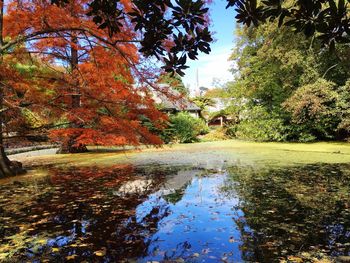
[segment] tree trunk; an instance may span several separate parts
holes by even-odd
[[[4,105],[3,103],[5,94],[4,93],[4,87],[1,83],[0,86],[0,139],[0,178],[7,177],[5,176],[10,176],[26,172],[25,171],[22,167],[22,163],[14,161],[12,162],[9,160],[6,154],[4,149],[3,138],[3,126],[4,122],[3,113],[2,108],[3,110]],[[3,46],[4,42],[3,41],[3,25],[4,19],[3,21],[4,7],[4,0],[0,0],[0,46]],[[0,54],[0,64],[3,63],[3,54]]]
[[[81,144],[77,146],[74,145],[75,142],[71,140],[67,141],[69,142],[65,142],[61,144],[59,149],[57,150],[57,154],[61,154],[76,153],[81,153],[88,152],[88,150],[86,146],[82,144]]]
[[[11,163],[8,159],[5,153],[4,154],[4,149],[1,145],[0,147],[0,178],[6,177],[9,176],[15,175],[15,172],[12,170],[10,165]]]
[[[8,158],[5,152],[3,141],[3,119],[4,121],[3,115],[3,111],[1,111],[0,114],[0,178],[19,174],[23,173],[26,171],[22,168],[22,164],[20,162],[14,161],[11,162]],[[2,109],[4,105],[3,106],[4,92],[4,86],[0,84],[0,109]]]
[[[76,137],[71,137],[66,140],[61,144],[59,149],[56,154],[78,153],[83,153],[88,151],[87,147],[85,145],[79,144],[77,147],[75,141]],[[71,48],[70,67],[71,65],[71,74],[73,74],[73,78],[74,78],[74,74],[79,74],[78,71],[79,55],[76,46],[78,44],[78,40],[76,36],[74,34],[71,39],[72,43]],[[71,95],[71,105],[70,105],[72,109],[79,108],[81,105],[81,97],[79,85],[79,81],[80,80],[76,79],[74,84],[73,95]],[[74,127],[74,124],[70,124],[73,125],[70,127]]]
[[[0,147],[0,178],[17,175],[22,174],[23,174],[27,171],[22,167],[22,163],[21,163],[17,161],[10,161],[7,156],[5,152],[3,147]]]
[[[77,69],[79,61],[78,56],[78,51],[76,48],[77,43],[78,45],[78,41],[76,36],[72,36],[71,42],[72,40],[71,51],[71,56],[70,60],[71,66],[71,71],[73,75],[75,74],[79,74]],[[78,79],[76,79],[74,85],[75,86],[73,91],[72,100],[72,105],[71,103],[72,108],[79,108],[81,104],[81,96],[80,92],[79,83]]]

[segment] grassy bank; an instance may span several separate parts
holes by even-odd
[[[344,143],[327,142],[309,143],[263,143],[249,142],[234,140],[226,140],[228,141],[206,142],[190,144],[167,145],[161,148],[148,148],[140,150],[122,150],[115,148],[92,147],[91,152],[82,154],[52,155],[43,156],[23,157],[17,158],[17,160],[23,162],[26,167],[53,165],[71,165],[84,166],[97,165],[106,166],[123,163],[128,163],[136,165],[161,164],[190,164],[207,167],[240,163],[244,164],[283,165],[289,165],[311,163],[345,163],[350,162],[350,143]]]

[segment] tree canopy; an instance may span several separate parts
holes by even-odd
[[[173,89],[177,91],[181,94],[185,96],[187,96],[189,95],[189,91],[188,89],[183,82],[181,76],[177,74],[166,73],[162,73],[164,74],[161,74],[157,82],[163,84],[167,84]]]
[[[86,12],[101,29],[108,29],[109,34],[112,35],[122,30],[125,20],[132,22],[134,32],[137,32],[137,37],[134,41],[140,43],[140,51],[147,56],[154,56],[165,63],[164,68],[167,72],[175,71],[179,74],[183,75],[183,70],[187,68],[186,64],[187,58],[195,60],[200,52],[210,53],[211,34],[208,29],[208,8],[206,4],[212,0],[198,0],[194,1],[182,0],[173,1],[169,0],[145,1],[134,0],[125,5],[126,0],[93,0],[87,2],[89,8]],[[350,26],[349,3],[344,0],[266,0],[262,1],[254,0],[227,0],[227,8],[233,8],[236,13],[237,22],[248,26],[252,25],[257,26],[262,23],[277,20],[279,26],[291,27],[295,32],[302,32],[307,36],[315,36],[320,39],[322,44],[334,49],[335,43],[350,43]],[[69,0],[50,0],[55,4],[66,6]],[[169,45],[169,39],[173,43]]]
[[[297,32],[303,32],[307,37],[314,36],[321,40],[322,44],[327,45],[334,50],[335,43],[350,43],[350,22],[349,1],[343,0],[265,0],[261,1],[253,0],[227,0],[227,7],[234,7],[237,13],[236,17],[238,22],[248,26],[252,24],[256,26],[267,21],[273,21],[277,20],[279,26],[283,25],[292,28]]]
[[[2,133],[17,134],[24,126],[34,116],[51,129],[51,138],[65,146],[63,152],[81,151],[87,144],[108,145],[130,145],[149,144],[158,145],[163,142],[144,125],[141,119],[146,118],[157,128],[163,127],[167,117],[157,109],[150,94],[160,70],[154,68],[147,58],[154,57],[164,62],[165,71],[175,71],[182,74],[187,57],[195,59],[200,51],[208,53],[211,37],[208,28],[207,6],[205,2],[189,2],[185,1],[174,3],[166,1],[118,1],[114,2],[66,1],[53,3],[49,1],[1,1],[0,32],[0,47],[1,59],[0,72],[2,81],[0,86],[1,130],[0,146],[1,152],[0,175],[8,175],[20,170],[5,155]]]
[[[77,147],[83,149],[86,144],[113,145],[162,144],[161,139],[144,125],[143,119],[148,119],[157,130],[163,128],[167,117],[156,109],[151,94],[161,71],[158,64],[154,66],[154,61],[163,63],[162,69],[176,79],[183,75],[188,59],[197,59],[200,52],[209,53],[212,37],[209,28],[210,19],[208,6],[212,0],[141,1],[137,0],[74,0],[26,1],[0,0],[0,175],[12,174],[18,164],[9,161],[4,152],[3,134],[21,133],[40,128],[50,129],[51,138],[67,146],[69,152]],[[264,113],[274,112],[276,117],[292,123],[297,121],[295,105],[289,107],[293,94],[301,87],[300,94],[306,96],[314,83],[320,83],[324,80],[330,83],[327,87],[335,87],[337,94],[344,99],[338,99],[334,103],[346,111],[346,96],[348,73],[349,13],[348,2],[329,0],[316,1],[296,0],[261,1],[251,0],[227,0],[227,8],[234,7],[239,22],[246,26],[241,35],[239,46],[232,58],[236,60],[239,68],[239,81],[230,89],[235,97],[249,97],[251,106],[258,103]],[[340,128],[346,130],[348,126],[348,113],[337,113]],[[328,53],[324,45],[334,49],[337,42],[336,53]],[[315,38],[305,38],[301,33]],[[296,35],[291,35],[291,31],[296,31]],[[299,42],[293,46],[296,38]]]
[[[321,40],[308,38],[302,33],[293,34],[291,27],[279,27],[277,20],[253,27],[238,26],[236,33],[237,37],[237,45],[230,57],[236,63],[232,70],[236,77],[236,81],[228,84],[229,95],[235,99],[231,108],[240,118],[240,123],[231,128],[235,136],[250,139],[268,141],[279,141],[288,140],[305,141],[331,139],[343,139],[349,136],[346,128],[348,123],[347,106],[343,103],[346,96],[346,84],[350,76],[348,70],[349,66],[349,47],[345,44],[338,44],[333,52],[323,47]]]
[[[110,36],[123,30],[126,24],[125,21],[130,22],[136,35],[133,41],[140,44],[139,51],[143,53],[146,57],[152,56],[162,60],[165,64],[163,68],[168,72],[175,72],[183,76],[183,70],[187,68],[186,64],[187,58],[192,59],[196,59],[199,52],[209,53],[211,49],[209,44],[212,40],[210,32],[208,28],[208,8],[206,4],[212,1],[200,0],[195,1],[179,0],[175,1],[167,0],[135,0],[131,1],[123,0],[93,0],[86,3],[89,7],[86,13],[97,24],[99,29],[107,29]],[[53,3],[63,7],[67,7],[69,0],[52,0]]]

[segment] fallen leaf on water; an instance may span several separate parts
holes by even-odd
[[[228,261],[228,258],[226,257],[222,257],[221,260],[222,261],[225,263],[229,262]]]
[[[74,254],[73,255],[67,256],[66,255],[66,260],[73,260],[76,259],[74,258],[78,256]]]
[[[0,259],[4,259],[8,257],[7,256],[10,254],[8,253],[0,253]]]
[[[303,262],[303,259],[299,257],[293,256],[288,256],[288,260],[294,263],[299,263]]]
[[[97,256],[102,257],[106,255],[106,250],[104,247],[104,249],[96,251],[93,253]]]
[[[84,243],[82,244],[77,245],[80,247],[87,247],[88,245]]]
[[[37,242],[40,244],[46,244],[47,243],[47,239],[39,239]]]
[[[53,247],[52,250],[52,252],[59,252],[59,248],[57,248]]]

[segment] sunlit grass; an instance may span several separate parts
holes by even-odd
[[[265,143],[249,142],[234,140],[225,140],[227,141],[206,142],[190,144],[166,145],[161,148],[145,148],[141,150],[121,150],[117,148],[99,147],[97,152],[95,147],[91,147],[92,152],[81,154],[51,155],[35,157],[28,157],[19,159],[26,167],[51,165],[85,166],[97,165],[106,166],[122,163],[128,163],[136,165],[161,164],[189,164],[208,167],[209,166],[219,166],[223,164],[233,164],[240,163],[244,164],[285,165],[316,163],[345,163],[350,162],[350,143],[344,143],[329,142],[307,143]]]

